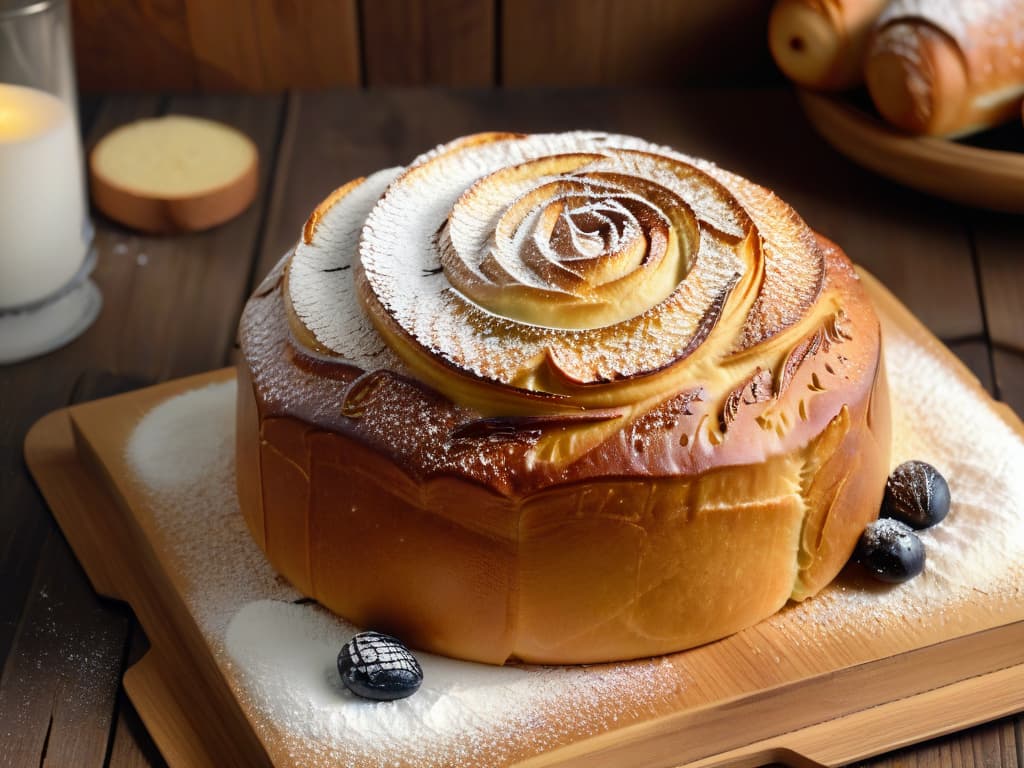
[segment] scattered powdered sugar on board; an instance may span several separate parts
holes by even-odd
[[[221,644],[228,623],[238,607],[250,601],[268,598],[289,601],[302,597],[276,574],[250,535],[241,514],[235,490],[235,380],[231,380],[186,392],[154,407],[137,425],[126,446],[127,460],[150,497],[155,524],[174,554],[176,572],[184,577],[189,588],[189,607],[215,649]]]
[[[186,601],[210,647],[228,671],[235,693],[278,764],[310,766],[361,765],[473,766],[500,763],[497,757],[515,747],[541,749],[558,742],[566,733],[595,733],[642,716],[651,701],[671,695],[684,683],[665,659],[575,668],[493,667],[417,653],[426,674],[422,689],[412,698],[392,703],[368,703],[344,691],[336,667],[337,652],[357,628],[312,603],[295,603],[302,596],[277,576],[246,529],[234,491],[235,381],[229,381],[186,392],[153,408],[137,425],[126,447],[127,460],[148,496],[156,527],[174,556],[174,566],[187,585]]]
[[[288,755],[306,765],[311,751],[325,763],[350,765],[355,754],[372,765],[385,764],[390,756],[416,766],[437,766],[490,764],[496,755],[528,739],[539,750],[557,737],[557,730],[545,725],[544,712],[557,706],[562,720],[591,721],[592,730],[603,730],[608,697],[623,696],[634,705],[653,684],[657,691],[659,671],[669,672],[665,661],[643,662],[592,668],[559,668],[499,667],[459,661],[426,653],[416,653],[424,673],[423,685],[414,696],[393,702],[373,703],[358,698],[345,689],[335,668],[339,651],[357,629],[315,605],[297,605],[264,599],[241,607],[227,630],[227,650],[255,708],[284,734]]]
[[[867,632],[885,633],[892,622],[921,621],[945,621],[945,614],[955,615],[957,607],[978,599],[979,594],[1020,602],[1024,597],[1024,472],[1024,441],[938,357],[912,340],[892,323],[883,323],[884,350],[892,404],[893,436],[892,468],[912,458],[930,462],[948,481],[952,500],[948,517],[938,525],[917,531],[927,553],[924,573],[898,586],[867,582],[832,588],[769,621],[813,625],[828,633],[863,634]]]
[[[132,433],[127,446],[127,456],[140,479],[153,494],[180,497],[185,490],[205,485],[203,481],[212,476],[223,476],[234,471],[234,446],[235,423],[233,382],[223,382],[187,392],[157,406],[143,418]],[[203,440],[191,439],[197,427],[196,414],[202,414],[210,421],[203,426]]]
[[[154,408],[141,421],[127,445],[128,460],[151,499],[153,517],[190,589],[184,597],[241,703],[277,764],[312,766],[457,766],[504,765],[525,751],[537,752],[562,742],[637,721],[691,689],[686,665],[665,658],[579,668],[490,667],[417,653],[426,673],[422,689],[409,700],[369,704],[343,690],[336,668],[337,653],[356,628],[313,604],[293,602],[300,596],[275,575],[245,528],[234,492],[234,381],[184,393]],[[920,533],[927,551],[926,571],[902,585],[837,583],[820,594],[765,621],[792,643],[791,653],[798,658],[802,647],[885,634],[895,623],[939,624],[982,592],[989,603],[1022,600],[1024,577],[1024,441],[931,350],[916,343],[892,323],[884,323],[885,355],[891,390],[895,438],[892,466],[914,457],[932,463],[948,478],[952,507],[944,523]],[[785,645],[766,649],[785,654]]]

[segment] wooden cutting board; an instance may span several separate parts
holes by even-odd
[[[1024,709],[1024,590],[1007,600],[983,592],[940,621],[906,621],[886,631],[800,639],[770,620],[733,637],[665,659],[674,671],[694,685],[597,734],[568,734],[560,747],[532,753],[520,750],[500,764],[536,768],[543,766],[754,766],[777,761],[796,766],[843,764]],[[98,593],[130,603],[150,640],[151,651],[125,674],[125,688],[169,764],[174,768],[213,766],[293,766],[298,762],[271,761],[273,732],[255,725],[244,694],[190,609],[184,575],[175,569],[165,536],[155,529],[144,496],[132,490],[124,452],[129,437],[142,415],[171,396],[234,377],[230,368],[54,412],[37,423],[26,440],[26,461]],[[885,323],[932,350],[971,387],[972,397],[989,398],[968,372],[885,290],[866,277]],[[1024,427],[1009,410],[995,405],[999,418],[1024,437]]]

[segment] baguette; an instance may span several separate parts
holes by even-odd
[[[865,78],[872,100],[884,119],[909,133],[951,137],[968,134],[1011,119],[1019,110],[1024,90],[1024,0],[1001,0],[953,2],[949,0],[895,0],[885,9],[872,36],[865,64]]]
[[[769,45],[776,62],[785,75],[802,86],[817,90],[844,90],[862,82],[862,62],[873,23],[885,6],[886,0],[778,0],[772,11],[769,23]]]

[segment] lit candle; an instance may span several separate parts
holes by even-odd
[[[82,266],[88,245],[88,228],[76,121],[67,105],[51,94],[27,87],[0,84],[0,310],[25,305],[50,295],[64,286]]]

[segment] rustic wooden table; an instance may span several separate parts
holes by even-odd
[[[262,157],[260,193],[254,205],[241,217],[209,233],[171,238],[140,237],[104,220],[97,221],[99,262],[95,277],[104,295],[105,307],[97,323],[74,344],[42,358],[0,369],[0,659],[0,766],[151,766],[164,764],[119,686],[122,672],[146,646],[127,608],[96,598],[29,476],[20,454],[24,436],[35,419],[58,407],[144,384],[212,369],[232,362],[237,316],[253,285],[294,241],[307,214],[330,190],[352,177],[411,160],[418,153],[454,136],[487,129],[534,131],[584,127],[633,133],[708,158],[775,189],[816,228],[841,244],[854,259],[874,272],[971,368],[987,388],[1024,414],[1024,218],[983,213],[943,203],[878,179],[841,158],[810,130],[792,93],[785,90],[538,90],[469,91],[406,89],[294,93],[284,96],[114,96],[82,99],[82,122],[87,145],[124,121],[169,112],[200,114],[236,125],[255,139]],[[1024,715],[1018,715],[872,760],[864,765],[1024,767]]]

